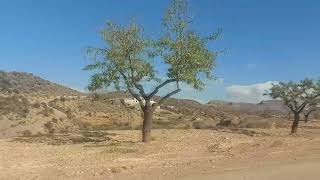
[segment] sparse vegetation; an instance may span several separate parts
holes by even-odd
[[[44,126],[49,133],[54,133],[55,132],[54,125],[50,120],[49,122],[45,123]]]
[[[41,110],[38,114],[42,115],[44,117],[49,117],[49,116],[54,114],[54,110],[51,108],[47,106],[45,106],[43,110]]]
[[[306,107],[310,106],[314,106],[314,103],[318,104],[320,97],[320,81],[316,82],[307,78],[299,83],[295,83],[291,81],[287,83],[283,82],[281,82],[278,84],[274,84],[270,91],[270,92],[266,94],[270,96],[274,99],[279,99],[283,100],[285,105],[287,105],[294,115],[294,120],[292,124],[291,133],[294,134],[297,132],[298,127],[300,119],[300,114],[305,111]]]
[[[39,77],[33,75],[29,73],[15,72],[7,72],[1,71],[0,74],[0,91],[1,93],[12,94],[32,94],[37,95],[35,94],[50,95],[50,96],[57,95],[80,95],[82,94],[78,92],[69,88],[64,87],[60,85],[44,80]]]
[[[215,66],[215,61],[217,56],[217,52],[211,51],[208,47],[208,43],[217,39],[221,32],[219,31],[207,37],[202,37],[190,27],[191,22],[188,10],[189,10],[187,0],[172,0],[171,5],[167,11],[162,22],[164,34],[157,40],[151,43],[146,39],[142,33],[142,27],[133,22],[126,26],[121,26],[110,22],[105,29],[101,32],[102,38],[110,47],[104,49],[98,48],[89,48],[88,52],[94,59],[95,63],[85,67],[85,70],[90,70],[96,72],[92,77],[89,90],[94,91],[101,88],[113,85],[118,90],[127,90],[139,103],[144,117],[142,129],[142,141],[146,142],[150,141],[153,115],[156,107],[162,104],[165,100],[181,91],[180,84],[185,83],[196,89],[202,89],[204,86],[204,80],[200,78],[200,74],[207,78],[212,79],[212,71]],[[166,79],[162,81],[156,77],[156,71],[152,63],[149,60],[156,56],[161,57],[165,63],[169,66]],[[165,95],[155,104],[150,103],[153,97],[163,88],[171,84],[175,84],[177,88]],[[155,82],[161,82],[154,90],[147,94],[142,84],[144,81]]]
[[[212,121],[210,121],[197,120],[192,123],[192,124],[195,129],[213,129],[211,128],[215,127],[215,123],[214,125]]]
[[[29,130],[26,130],[22,132],[22,136],[26,137],[30,137],[32,134],[33,133]]]
[[[320,179],[320,80],[319,59],[320,1],[249,1],[177,0],[111,1],[103,0],[59,1],[49,0],[39,1],[0,0],[0,64],[1,68],[29,70],[54,81],[49,81],[29,73],[0,71],[0,180],[12,179],[141,180],[157,179],[200,180],[254,179],[261,180],[303,179],[307,180]],[[100,42],[87,35],[99,28]],[[103,27],[97,27],[98,21],[106,17],[119,21],[106,21]],[[75,60],[84,58],[91,60],[85,65]],[[128,14],[136,16],[127,22],[122,19]],[[223,37],[221,26],[226,26],[227,37]],[[166,7],[163,17],[159,17],[159,12]],[[82,47],[88,41],[93,47]],[[314,79],[295,80],[307,76]],[[90,79],[82,79],[85,72]],[[195,7],[195,13],[191,12],[191,6]],[[52,82],[60,82],[68,86],[60,85]],[[89,83],[85,91],[83,83]],[[76,49],[81,46],[85,51]],[[80,58],[84,52],[86,57]]]
[[[3,115],[9,115],[11,112],[16,118],[14,119],[26,118],[29,113],[30,104],[28,100],[28,99],[21,95],[11,95],[13,96],[1,97],[0,95],[0,114]]]
[[[42,105],[38,102],[36,102],[32,104],[32,107],[35,108],[40,108],[41,106]]]

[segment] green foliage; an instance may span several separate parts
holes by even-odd
[[[152,65],[148,60],[147,47],[147,40],[142,37],[142,28],[132,21],[128,26],[122,26],[109,22],[106,27],[101,33],[101,37],[106,43],[108,47],[103,49],[97,48],[89,48],[87,52],[94,58],[94,63],[85,67],[85,70],[93,70],[99,72],[92,76],[91,83],[88,90],[95,90],[104,87],[108,87],[112,85],[118,90],[129,88],[122,85],[124,84],[132,88],[134,84],[142,80],[146,80],[149,81],[155,79],[155,72]]]
[[[320,82],[315,81],[308,79],[306,79],[298,83],[295,83],[291,81],[287,83],[283,82],[281,82],[278,84],[274,84],[272,88],[271,89],[270,93],[267,93],[274,99],[280,99],[284,101],[284,102],[293,112],[298,113],[302,112],[307,106],[314,106],[319,103],[320,93]]]
[[[221,34],[221,30],[207,37],[203,37],[191,30],[190,26],[192,22],[192,18],[188,11],[188,2],[185,0],[173,0],[171,6],[168,10],[163,20],[164,34],[157,43],[157,47],[159,48],[159,52],[163,58],[163,59],[170,67],[167,74],[169,78],[176,79],[191,85],[196,89],[201,89],[205,85],[201,79],[201,73],[205,75],[208,79],[213,79],[212,70],[215,66],[215,61],[218,54],[217,52],[210,51],[207,47],[209,41],[216,40]]]
[[[91,92],[101,88],[113,87],[118,90],[128,90],[139,102],[141,107],[144,107],[143,98],[147,104],[153,96],[157,94],[160,89],[172,83],[176,83],[176,89],[163,97],[158,103],[161,104],[164,100],[180,91],[179,83],[183,82],[192,86],[196,89],[202,89],[204,86],[203,78],[213,78],[212,71],[215,67],[215,61],[218,53],[211,51],[208,47],[209,42],[217,39],[220,35],[222,31],[219,31],[206,37],[202,37],[190,28],[191,20],[189,13],[187,0],[172,0],[171,6],[166,13],[162,23],[164,30],[163,36],[156,40],[152,40],[148,39],[143,36],[143,28],[132,20],[126,27],[109,22],[101,32],[101,36],[106,44],[106,48],[88,48],[88,55],[93,59],[93,63],[85,67],[84,70],[89,70],[94,72],[91,78],[91,83],[88,88]],[[167,73],[167,77],[162,77],[163,83],[157,77],[157,72],[151,60],[158,55],[169,67]],[[146,93],[142,84],[152,81],[159,83],[152,92]]]

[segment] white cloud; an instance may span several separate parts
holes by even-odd
[[[273,84],[279,83],[275,81],[267,81],[269,82],[255,84],[249,85],[233,85],[226,88],[226,94],[230,101],[238,102],[242,102],[257,103],[262,101],[263,100],[268,100],[271,98],[267,96],[264,96],[264,93],[272,87],[272,83]]]
[[[220,78],[219,79],[213,80],[207,80],[209,79],[204,80],[205,86],[203,90],[201,91],[196,90],[191,86],[184,83],[179,84],[181,89],[182,89],[182,91],[174,96],[175,98],[190,99],[195,100],[202,103],[206,103],[210,100],[215,99],[222,99],[224,96],[224,79]],[[168,86],[164,88],[160,91],[158,95],[162,95],[162,96],[173,90],[175,90],[176,86],[174,83],[173,83]]]

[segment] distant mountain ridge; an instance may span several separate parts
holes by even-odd
[[[20,72],[9,72],[1,71],[0,69],[0,92],[3,93],[11,93],[34,94],[42,95],[59,96],[73,96],[82,95],[82,93],[75,90],[43,79],[30,73]]]
[[[233,111],[238,111],[252,113],[266,112],[268,111],[270,112],[287,113],[289,112],[289,110],[283,103],[283,101],[279,100],[266,100],[256,104],[252,103],[237,102],[233,102],[215,101],[213,100],[208,102],[208,105],[223,108],[226,110]]]
[[[0,93],[18,93],[34,95],[35,94],[39,95],[52,96],[80,96],[85,94],[69,88],[43,79],[30,73],[20,72],[10,72],[0,71]],[[234,112],[239,113],[248,113],[253,114],[257,113],[270,112],[279,113],[283,114],[288,113],[288,108],[284,106],[282,101],[277,100],[273,100],[263,101],[257,104],[250,103],[232,102],[227,102],[214,100],[210,101],[206,104],[202,104],[196,101],[187,99],[183,99],[169,98],[165,103],[165,105],[174,106],[179,107],[185,109],[199,109],[199,108],[208,112],[215,110],[224,112],[226,111],[230,113]],[[126,98],[130,97],[130,94],[123,92],[109,92],[106,96],[117,98]],[[156,102],[160,97],[156,96],[154,99]]]
[[[0,71],[0,137],[13,137],[18,135],[29,134],[33,135],[60,132],[71,132],[81,130],[95,130],[100,129],[104,130],[117,129],[137,129],[141,128],[141,110],[138,106],[132,106],[124,103],[124,98],[132,98],[129,93],[123,91],[109,92],[96,92],[99,94],[85,94],[64,86],[43,79],[30,73],[18,72],[8,72]],[[226,102],[220,101],[211,101],[207,104],[203,104],[193,100],[187,99],[168,98],[168,100],[154,111],[153,128],[158,129],[210,129],[222,126],[227,127],[252,128],[257,127],[262,128],[279,127],[283,127],[287,125],[287,114],[286,109],[281,101],[264,101],[258,104]],[[161,97],[157,96],[152,100],[159,101]]]

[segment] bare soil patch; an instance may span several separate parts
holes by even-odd
[[[80,133],[62,133],[47,135],[34,135],[11,139],[0,140],[0,179],[130,179],[206,179],[216,176],[222,179],[230,174],[236,179],[243,175],[250,176],[256,167],[262,176],[266,171],[281,168],[284,175],[295,159],[301,160],[292,168],[298,168],[305,162],[307,167],[317,165],[319,161],[316,157],[320,154],[320,127],[318,123],[313,122],[309,124],[303,124],[297,136],[288,135],[289,129],[243,129],[227,130],[223,129],[215,130],[153,130],[153,142],[146,144],[140,143],[140,131],[134,130],[110,131],[84,131]],[[307,157],[313,157],[313,161],[309,162]],[[276,161],[279,165],[274,165]]]

